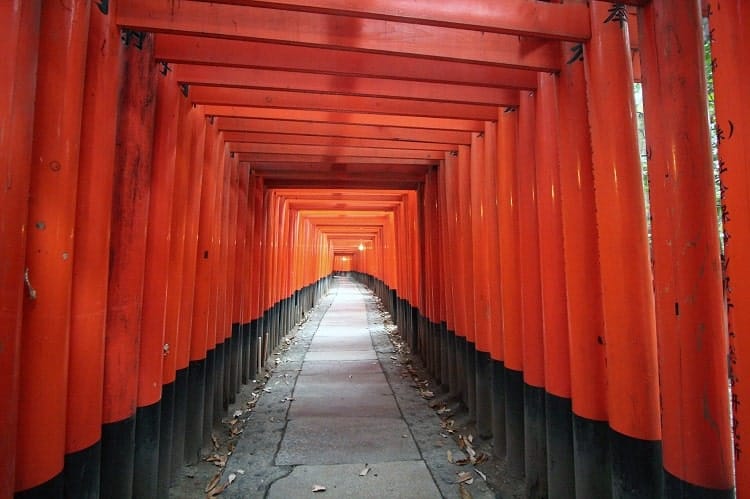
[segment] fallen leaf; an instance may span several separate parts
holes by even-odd
[[[245,474],[245,470],[241,469],[238,469],[236,470],[237,474],[243,475]]]
[[[229,484],[226,482],[211,490],[207,495],[208,498],[212,498],[217,496],[224,492],[228,486]]]
[[[366,463],[364,468],[360,471],[359,476],[363,476],[362,477],[367,475],[371,469]]]
[[[479,470],[478,469],[474,469],[475,472],[485,481],[487,481],[487,478],[485,474]]]
[[[460,499],[472,499],[472,495],[464,485],[462,482],[459,486],[459,489]]]
[[[313,485],[312,490],[312,492],[316,493],[319,492],[323,492],[327,490],[325,486],[319,485]]]
[[[234,419],[235,418],[239,418],[238,417],[242,416],[243,412],[242,410],[235,410],[233,414]]]
[[[232,483],[236,480],[237,476],[236,474],[232,473],[230,475],[229,473],[227,485],[231,484]]]
[[[270,388],[264,387],[262,392],[271,393],[272,390]]]
[[[447,459],[449,463],[454,463],[453,452],[452,454],[451,450],[447,450]]]
[[[474,480],[472,474],[468,472],[459,472],[458,475],[458,479],[456,483],[463,484],[471,485],[472,484]]]
[[[214,489],[218,484],[221,478],[222,473],[221,471],[216,473],[206,486],[204,491],[207,493]]]

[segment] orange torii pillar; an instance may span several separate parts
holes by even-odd
[[[514,108],[506,108],[499,111],[497,133],[497,179],[499,248],[501,289],[500,297],[502,305],[502,348],[504,359],[504,382],[505,416],[504,420],[506,442],[504,448],[494,450],[497,455],[506,457],[506,461],[511,472],[518,476],[522,476],[524,472],[524,453],[523,348],[521,300],[521,280],[519,234],[519,190],[517,154],[518,146],[518,111]]]
[[[190,341],[190,362],[188,372],[188,388],[185,451],[185,459],[188,464],[196,464],[199,460],[203,434],[203,425],[205,405],[213,402],[205,400],[207,379],[212,380],[215,374],[214,363],[214,344],[208,344],[209,330],[213,339],[213,330],[209,320],[211,304],[210,299],[216,283],[217,270],[220,260],[219,247],[215,232],[222,225],[221,208],[217,209],[223,187],[224,163],[216,161],[216,150],[219,146],[218,132],[204,119],[204,131],[203,148],[193,150],[196,154],[195,161],[199,161],[203,168],[196,250],[192,253],[186,253],[187,258],[195,262],[194,293],[192,304],[192,321]]]
[[[659,377],[661,392],[662,439],[665,491],[666,497],[734,497],[729,399],[727,389],[727,341],[717,215],[707,111],[702,20],[699,0],[687,1],[661,0],[640,9],[644,100],[648,149],[657,327],[659,342]]]
[[[657,357],[654,304],[640,160],[637,142],[630,49],[627,27],[611,16],[621,11],[620,7],[594,0],[591,5],[592,38],[585,47],[584,63],[586,71],[599,240],[606,352],[613,497],[660,497],[662,484]]]
[[[238,158],[230,158],[228,148],[225,148],[224,160],[227,164],[227,176],[224,197],[225,222],[223,228],[221,246],[222,255],[221,276],[219,284],[219,291],[213,309],[217,311],[216,323],[216,343],[224,342],[225,369],[223,407],[225,409],[236,400],[236,393],[239,389],[237,377],[239,373],[237,364],[239,352],[238,348],[239,337],[235,336],[232,327],[232,305],[234,298],[234,265],[236,254],[236,239],[238,208],[239,174]],[[207,424],[204,428],[204,440],[209,441],[211,434],[211,426]],[[217,411],[214,417],[218,422],[223,411]],[[217,403],[220,398],[216,397]]]
[[[474,386],[470,387],[474,394],[476,430],[479,437],[486,438],[491,437],[491,431],[490,362],[490,335],[494,333],[491,324],[492,310],[490,290],[488,232],[485,228],[488,222],[489,213],[487,194],[492,188],[487,181],[485,154],[485,133],[473,133],[471,141],[471,155],[469,177],[470,188],[471,238],[473,294],[472,307],[474,319],[472,325],[475,340],[472,353],[474,368]]]
[[[66,418],[71,289],[74,254],[74,232],[82,105],[89,15],[88,2],[76,1],[67,6],[54,2],[43,3],[38,28],[39,44],[37,82],[35,99],[27,232],[25,282],[20,357],[17,439],[16,443],[15,488],[17,497],[63,496],[63,467],[66,439]],[[36,24],[34,6],[30,6],[28,23]],[[12,127],[31,124],[28,117],[21,117],[21,123],[13,123]],[[23,214],[17,210],[2,216]],[[23,178],[19,178],[20,188],[24,187]],[[11,436],[15,428],[8,428]]]
[[[137,497],[158,497],[158,487],[164,347],[167,292],[170,260],[170,233],[172,225],[172,212],[175,178],[175,157],[177,138],[180,94],[173,73],[162,65],[157,83],[153,159],[146,253],[138,384],[138,405],[136,413],[136,437],[134,483],[133,494]]]
[[[110,231],[115,159],[115,147],[118,110],[118,98],[121,86],[123,45],[120,39],[120,32],[111,13],[91,7],[81,137],[82,150],[80,154],[75,235],[75,257],[73,267],[73,285],[71,303],[71,334],[70,338],[65,476],[65,491],[71,497],[89,497],[99,495],[100,481],[104,354],[110,251]],[[102,67],[112,68],[102,72]]]
[[[461,343],[459,347],[459,354],[463,356],[465,380],[464,393],[464,401],[467,407],[470,420],[476,420],[476,337],[474,326],[476,321],[473,304],[475,299],[474,293],[472,221],[471,190],[471,159],[473,152],[470,146],[460,144],[458,160],[458,191],[457,196],[458,208],[457,242],[460,249],[459,256],[463,263],[460,276],[463,292],[459,298],[462,300],[463,316]],[[481,156],[484,150],[482,145],[482,151],[476,153]]]
[[[484,174],[486,185],[484,192],[484,214],[485,224],[483,228],[487,233],[487,272],[489,280],[490,312],[488,337],[489,355],[488,375],[490,414],[489,426],[497,456],[504,456],[506,447],[505,416],[505,373],[503,343],[502,306],[502,289],[500,259],[499,206],[498,171],[498,125],[496,121],[485,122],[484,139],[484,157],[485,165]]]
[[[521,296],[524,381],[523,393],[524,409],[524,460],[527,494],[533,497],[545,496],[547,492],[546,426],[544,378],[545,366],[543,332],[539,237],[537,209],[535,139],[536,98],[533,92],[520,91],[517,169],[519,216],[519,265],[521,276]]]
[[[538,84],[536,110],[536,194],[539,236],[541,289],[544,338],[544,367],[547,463],[548,486],[556,498],[575,498],[573,458],[571,384],[566,285],[563,245],[562,208],[557,133],[561,126],[571,126],[570,122],[563,124],[558,122],[557,79],[552,73],[538,73]]]
[[[231,320],[233,337],[237,338],[238,345],[237,374],[239,383],[245,384],[249,381],[247,372],[250,334],[250,322],[245,308],[249,298],[246,287],[246,283],[249,279],[248,252],[247,237],[248,239],[250,180],[250,175],[247,168],[239,164],[237,159],[238,186],[237,199],[236,245],[234,269],[230,279],[233,283],[233,299]]]
[[[453,366],[451,374],[451,395],[462,399],[466,399],[466,389],[465,332],[465,286],[462,278],[465,266],[465,261],[462,250],[463,246],[459,242],[458,228],[460,224],[459,215],[458,193],[459,189],[459,160],[457,151],[456,156],[446,154],[446,207],[448,214],[449,247],[454,248],[454,252],[445,254],[447,274],[451,282],[450,300],[449,304],[453,315],[453,328],[451,332],[451,365]]]
[[[454,270],[455,264],[453,251],[448,251],[448,248],[454,248],[453,243],[453,215],[452,206],[453,192],[451,186],[452,176],[457,164],[457,158],[451,153],[446,153],[444,160],[438,167],[438,199],[442,250],[441,254],[440,267],[443,276],[441,289],[443,296],[445,315],[441,333],[443,349],[441,362],[444,366],[442,374],[443,384],[447,387],[450,394],[455,395],[460,392],[457,387],[456,342],[456,318],[457,312],[454,299],[456,295]]]
[[[607,416],[607,392],[604,330],[602,313],[597,224],[586,97],[584,66],[581,60],[567,64],[572,50],[578,49],[571,43],[564,45],[563,55],[566,63],[561,67],[558,95],[560,129],[559,134],[560,191],[562,199],[568,325],[570,348],[572,409],[573,415],[573,459],[575,471],[575,489],[577,496],[603,498],[612,496],[611,488]]]
[[[175,396],[172,475],[188,460],[187,449],[187,429],[188,401],[191,396],[189,378],[189,372],[193,358],[192,353],[193,325],[197,262],[198,234],[200,221],[201,201],[203,186],[203,169],[206,128],[206,121],[201,106],[194,106],[187,116],[187,123],[189,138],[183,153],[183,161],[190,174],[186,191],[185,233],[182,266],[183,277],[180,300],[178,334]]]
[[[21,328],[23,309],[24,271],[28,210],[28,199],[31,175],[31,155],[37,67],[41,2],[37,1],[7,2],[0,5],[0,15],[5,21],[5,33],[0,42],[0,53],[4,54],[0,72],[7,76],[0,81],[0,149],[4,152],[0,161],[0,177],[5,179],[5,186],[0,192],[0,211],[2,215],[0,245],[0,298],[0,346],[0,391],[4,394],[0,406],[0,427],[4,429],[4,438],[0,440],[0,455],[4,456],[0,468],[0,497],[9,497],[13,494],[16,456],[16,438],[18,410]]]
[[[100,492],[103,497],[130,497],[133,493],[135,434],[142,310],[151,174],[157,68],[153,56],[153,35],[130,33],[125,54],[124,73],[118,121],[114,189],[112,208],[112,226],[105,344],[103,425],[102,430],[102,470]]]
[[[208,228],[209,238],[207,245],[211,265],[206,276],[207,288],[205,299],[205,318],[200,321],[205,324],[206,336],[205,377],[201,443],[210,441],[214,421],[222,414],[227,403],[228,395],[227,390],[230,346],[227,336],[231,333],[231,329],[225,329],[226,313],[231,311],[231,307],[227,307],[226,287],[229,283],[227,278],[229,217],[231,198],[232,165],[222,136],[213,127],[213,118],[208,118],[206,145],[204,161],[214,165],[216,172],[215,198],[210,217],[212,227]],[[199,245],[197,259],[206,258]],[[207,173],[204,169],[204,180]]]
[[[188,194],[192,172],[187,157],[191,139],[189,114],[195,112],[186,96],[180,94],[178,104],[177,131],[175,157],[176,168],[173,191],[168,278],[163,352],[162,395],[162,405],[159,458],[158,493],[161,498],[167,492],[178,466],[182,465],[184,449],[184,407],[177,403],[178,395],[183,394],[186,379],[187,349],[184,345],[184,332],[181,339],[179,330],[182,296],[186,237],[185,237]],[[181,432],[176,430],[181,420],[183,423]],[[180,352],[185,351],[183,364]],[[181,413],[177,412],[177,407],[181,407]]]
[[[434,168],[426,172],[424,185],[420,187],[421,213],[421,229],[425,237],[425,243],[421,248],[424,265],[424,274],[423,278],[424,286],[423,301],[420,305],[419,322],[420,339],[419,348],[426,368],[439,385],[439,377],[436,372],[435,354],[434,307],[434,292],[435,288],[433,282],[437,275],[433,266],[434,258],[434,250],[436,243],[437,235],[434,229],[435,185],[436,178]],[[361,270],[366,272],[370,269],[366,267]]]
[[[750,78],[748,71],[750,52],[750,36],[747,29],[747,20],[750,16],[750,3],[739,0],[734,1],[710,2],[709,20],[712,37],[711,45],[714,83],[720,171],[722,186],[722,207],[725,253],[725,292],[728,316],[730,379],[732,387],[731,407],[733,419],[735,471],[737,497],[750,497],[750,456],[747,442],[750,431],[746,431],[750,423],[750,337],[747,333],[750,329],[750,265],[747,261],[747,251],[750,246]]]
[[[242,301],[243,333],[244,337],[243,344],[243,383],[249,383],[253,378],[254,374],[253,367],[255,347],[255,328],[254,303],[255,298],[253,261],[254,255],[254,232],[255,214],[254,205],[256,176],[244,165],[240,167],[245,169],[245,194],[247,198],[245,202],[245,225],[243,239],[243,251],[244,267],[237,279],[242,287]]]

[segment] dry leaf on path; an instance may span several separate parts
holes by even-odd
[[[216,473],[210,481],[209,481],[204,490],[207,493],[214,489],[218,484],[221,478],[222,473],[221,471]]]
[[[316,493],[319,492],[323,492],[327,490],[325,486],[319,485],[313,485],[312,490],[312,492]]]
[[[360,470],[359,476],[363,477],[367,475],[371,469],[366,463],[364,467],[361,471]]]
[[[475,468],[474,471],[485,481],[487,481],[487,478],[485,474],[479,470]]]
[[[458,479],[456,483],[469,485],[473,483],[474,479],[471,473],[469,472],[459,472],[458,475]]]
[[[459,489],[460,499],[472,499],[472,496],[468,489],[462,483],[459,485]]]
[[[452,454],[451,450],[447,450],[447,459],[449,463],[454,463],[453,452]]]

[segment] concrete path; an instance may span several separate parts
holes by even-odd
[[[219,497],[292,499],[301,498],[391,498],[496,497],[477,476],[461,497],[457,483],[459,472],[472,470],[450,464],[447,450],[457,456],[462,455],[457,445],[441,428],[439,418],[415,388],[413,378],[405,376],[386,331],[388,317],[378,307],[377,301],[367,289],[347,278],[337,278],[331,291],[287,342],[289,349],[276,357],[277,365],[262,389],[250,387],[237,400],[249,399],[245,404],[232,409],[234,418],[226,423],[233,428],[242,428],[242,433],[226,463],[219,486],[233,479]],[[194,485],[206,484],[209,477],[201,464],[192,471]],[[171,497],[189,497],[189,489],[179,485],[172,489]]]

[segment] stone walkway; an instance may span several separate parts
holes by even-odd
[[[441,427],[441,420],[426,400],[412,377],[404,375],[404,367],[387,334],[390,322],[369,290],[346,278],[336,278],[330,292],[286,341],[287,350],[276,354],[276,366],[265,379],[244,388],[218,436],[215,448],[205,450],[208,461],[185,469],[185,476],[171,490],[170,497],[206,497],[205,487],[217,474],[216,485],[209,495],[225,488],[219,497],[238,498],[416,498],[463,497],[486,498],[495,496],[471,466],[458,466],[449,462],[448,456],[463,456],[454,437]],[[458,485],[459,472],[468,472],[473,480],[471,484]]]

